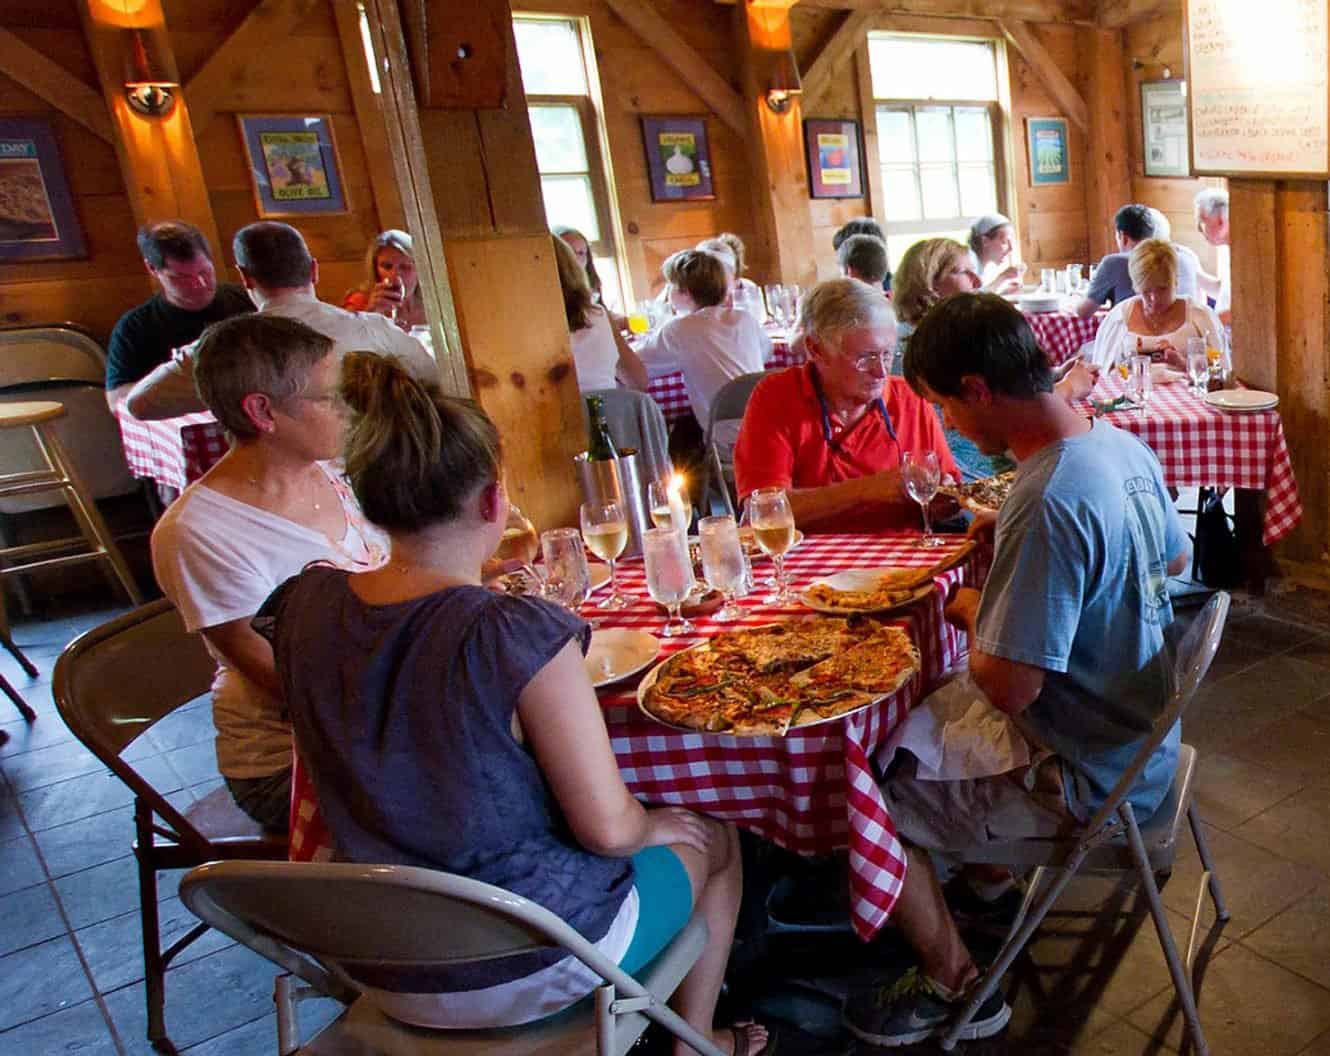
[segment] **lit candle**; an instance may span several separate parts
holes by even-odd
[[[681,531],[686,537],[687,527],[682,497],[682,492],[685,482],[684,477],[678,473],[674,473],[671,478],[667,490],[667,494],[671,520],[671,525],[677,531]]]

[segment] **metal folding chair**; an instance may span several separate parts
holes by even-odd
[[[702,505],[705,510],[710,511],[710,499],[712,488],[718,490],[724,508],[731,516],[735,516],[734,499],[730,491],[730,480],[733,474],[733,464],[722,457],[716,435],[717,427],[720,423],[741,421],[752,393],[756,386],[771,371],[763,371],[743,375],[726,382],[717,393],[712,402],[705,437],[706,477],[702,493]]]
[[[1002,948],[942,1040],[943,1049],[953,1050],[965,1026],[994,989],[1078,870],[1135,871],[1148,900],[1151,914],[1197,1054],[1208,1054],[1191,982],[1191,972],[1204,896],[1208,887],[1218,921],[1229,920],[1216,872],[1192,798],[1197,756],[1192,746],[1181,745],[1174,779],[1168,796],[1145,825],[1139,826],[1127,796],[1150,757],[1182,716],[1208,670],[1219,646],[1231,596],[1221,591],[1210,598],[1179,645],[1173,667],[1172,698],[1132,762],[1098,812],[1074,833],[1059,839],[1033,838],[957,852],[966,861],[1035,867],[1022,907]],[[1183,819],[1189,825],[1203,868],[1185,954],[1180,958],[1159,894],[1155,874],[1171,870]],[[1049,871],[1056,874],[1041,891],[1043,879]]]
[[[208,864],[192,870],[181,882],[181,899],[201,919],[289,972],[277,980],[278,1051],[283,1056],[296,1052],[300,1043],[294,1003],[305,995],[332,996],[350,1008],[299,1052],[329,1056],[371,1052],[400,1056],[442,1053],[499,1056],[588,1052],[592,1036],[598,1056],[625,1054],[651,1020],[705,1056],[723,1055],[664,1003],[702,953],[708,935],[704,921],[697,915],[637,979],[627,974],[557,915],[504,889],[437,870],[387,865],[233,861]],[[420,971],[550,947],[564,949],[605,980],[590,999],[561,1014],[520,1027],[482,1030],[428,1030],[399,1023],[378,1010],[356,981],[357,969],[391,966]],[[290,975],[309,985],[294,985]]]

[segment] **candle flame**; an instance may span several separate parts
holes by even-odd
[[[677,494],[681,492],[685,484],[684,476],[676,472],[671,477],[667,489],[669,492]]]

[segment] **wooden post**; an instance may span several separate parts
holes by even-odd
[[[1116,249],[1112,234],[1112,221],[1117,209],[1131,201],[1131,174],[1127,135],[1127,108],[1134,103],[1127,91],[1122,31],[1085,28],[1078,31],[1078,46],[1081,56],[1081,66],[1086,74],[1088,123],[1085,174],[1085,198],[1091,263]]]
[[[116,134],[115,143],[128,196],[138,226],[152,220],[180,218],[198,227],[219,257],[222,252],[192,128],[187,101],[178,91],[175,106],[165,117],[144,117],[131,110],[124,95],[124,62],[128,31],[137,28],[154,35],[169,75],[178,80],[173,53],[170,48],[160,0],[139,0],[131,15],[126,15],[123,6],[103,0],[78,0],[85,34]]]
[[[812,286],[817,280],[799,95],[791,95],[787,111],[777,114],[767,105],[766,96],[776,64],[791,47],[789,8],[794,0],[742,0],[736,6],[736,37],[740,50],[744,101],[749,117],[749,164],[754,177],[754,222],[758,238],[767,252],[771,274],[781,282]]]

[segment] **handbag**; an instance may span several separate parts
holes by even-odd
[[[1200,493],[1197,512],[1193,567],[1195,578],[1208,587],[1219,589],[1236,586],[1241,580],[1241,553],[1238,541],[1229,517],[1223,509],[1223,491],[1203,488]]]

